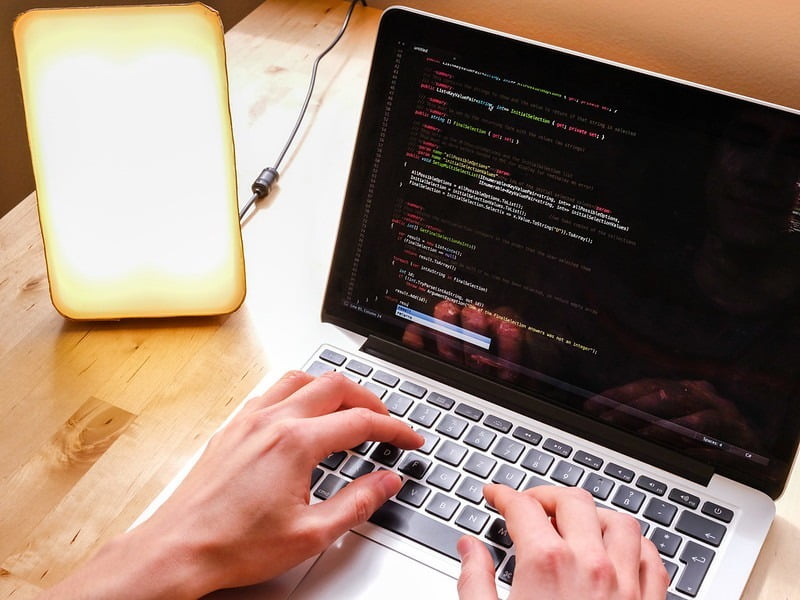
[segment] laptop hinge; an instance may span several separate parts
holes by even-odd
[[[467,393],[483,398],[507,408],[607,447],[704,486],[708,484],[714,473],[712,466],[669,449],[641,439],[631,434],[593,420],[570,410],[501,384],[490,381],[455,366],[376,336],[369,336],[361,348],[362,352],[390,362]]]

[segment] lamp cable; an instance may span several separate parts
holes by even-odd
[[[324,56],[334,48],[344,34],[356,4],[360,2],[363,6],[367,6],[366,0],[351,0],[349,7],[340,30],[332,41],[314,60],[308,88],[305,98],[294,126],[284,146],[273,165],[265,168],[253,182],[251,186],[252,196],[239,210],[239,216],[240,222],[255,203],[269,194],[273,185],[279,178],[278,168],[285,157],[296,135],[305,116],[314,89],[318,67]]]

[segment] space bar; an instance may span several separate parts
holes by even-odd
[[[409,539],[416,541],[429,548],[437,551],[456,560],[461,560],[456,547],[457,541],[465,534],[458,530],[390,500],[384,504],[370,517],[369,521]],[[506,556],[505,551],[487,544],[486,546],[493,558],[495,570]]]

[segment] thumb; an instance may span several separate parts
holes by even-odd
[[[400,477],[393,472],[380,470],[358,478],[345,486],[332,497],[320,503],[315,504],[312,508],[318,516],[318,522],[323,524],[324,530],[322,536],[329,544],[348,530],[366,521],[378,508],[399,491],[402,484]]]
[[[461,557],[462,566],[457,585],[460,600],[483,600],[497,597],[497,591],[494,581],[494,565],[488,551],[482,542],[471,536],[464,536],[457,542],[457,549]]]

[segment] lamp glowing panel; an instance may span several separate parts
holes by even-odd
[[[237,188],[222,25],[217,13],[202,4],[31,10],[16,19],[14,31],[52,302],[59,312],[75,320],[220,314],[235,311],[245,296],[243,252],[236,197]]]

